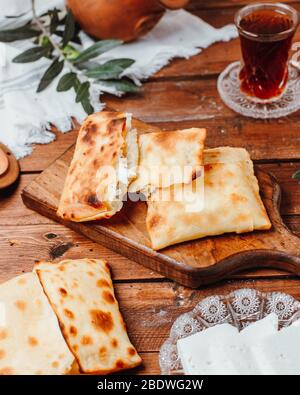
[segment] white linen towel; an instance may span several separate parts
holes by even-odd
[[[18,158],[24,157],[32,152],[32,144],[38,143],[45,144],[55,139],[55,135],[50,131],[50,126],[54,125],[62,132],[66,132],[72,128],[72,116],[80,122],[87,116],[80,105],[75,103],[75,94],[73,90],[62,93],[56,93],[57,79],[47,89],[39,94],[35,93],[40,79],[50,61],[44,58],[34,63],[15,64],[10,61],[33,44],[26,40],[12,43],[0,43],[0,141],[8,146]],[[113,58],[131,58],[136,61],[131,67],[125,70],[124,75],[132,79],[138,84],[166,65],[172,59],[176,57],[188,58],[199,53],[210,45],[218,41],[227,41],[237,36],[237,32],[233,24],[219,29],[214,28],[199,18],[183,10],[178,11],[167,11],[155,28],[144,37],[135,42],[122,45],[100,56],[95,60],[101,64]],[[31,19],[30,0],[0,0],[0,30],[13,28],[22,25]],[[97,112],[106,105],[101,102],[99,96],[104,91],[116,94],[120,93],[98,84],[92,84],[91,89],[92,104]],[[61,8],[65,5],[63,0],[36,0],[38,14],[41,14],[54,6]],[[94,42],[88,36],[82,33],[83,49],[89,46]],[[18,18],[6,18],[13,15],[22,15]]]

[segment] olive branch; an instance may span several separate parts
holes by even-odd
[[[10,42],[29,39],[33,41],[34,46],[15,57],[12,61],[15,63],[25,63],[34,62],[44,57],[52,61],[50,65],[45,71],[41,79],[37,88],[37,93],[45,90],[52,82],[65,68],[69,70],[60,77],[56,90],[62,92],[74,89],[76,94],[76,103],[80,103],[87,114],[93,113],[94,109],[91,104],[90,97],[90,88],[91,84],[101,82],[102,85],[115,89],[119,92],[136,92],[138,88],[130,79],[121,77],[123,71],[134,63],[134,60],[125,58],[112,60],[100,65],[92,61],[92,59],[122,44],[122,40],[104,40],[98,41],[87,49],[80,52],[77,48],[81,43],[79,35],[80,29],[76,23],[71,10],[63,11],[55,8],[38,17],[36,11],[35,4],[35,0],[31,0],[32,12],[32,18],[26,25],[13,29],[0,31],[0,42]]]

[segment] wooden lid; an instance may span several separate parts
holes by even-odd
[[[19,175],[20,171],[19,165],[18,162],[9,149],[4,145],[0,143],[0,189],[2,189],[6,188],[14,183],[17,179]]]

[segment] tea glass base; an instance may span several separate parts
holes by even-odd
[[[284,117],[300,109],[300,69],[290,62],[289,66],[289,79],[284,93],[278,98],[276,100],[265,103],[257,102],[243,94],[240,90],[240,85],[239,74],[241,67],[241,62],[234,62],[227,67],[220,75],[218,79],[218,91],[223,102],[230,108],[236,112],[245,116],[260,119],[267,119]]]

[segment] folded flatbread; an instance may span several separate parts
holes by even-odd
[[[115,297],[108,264],[102,260],[82,259],[80,260],[66,260],[56,264],[46,263],[39,263],[35,268],[45,292],[58,318],[64,337],[76,359],[81,371],[87,373],[107,374],[113,372],[135,367],[141,363],[141,359],[128,338],[125,324],[119,310],[118,302]]]
[[[129,114],[108,112],[101,112],[88,116],[80,129],[73,159],[68,172],[58,209],[57,214],[64,219],[76,222],[88,221],[111,217],[122,208],[123,204],[122,200],[127,191],[128,184],[135,178],[138,159],[137,132],[131,128],[131,118]]]
[[[190,183],[199,173],[203,164],[203,152],[206,133],[205,129],[192,128],[183,130],[148,133],[140,135],[138,139],[139,151],[139,164],[137,174],[137,178],[129,185],[129,192],[142,192],[146,194],[150,191],[156,188],[164,188],[175,184]]]
[[[271,224],[259,194],[258,182],[254,174],[253,164],[247,151],[243,149],[227,147],[204,150],[204,175],[195,180],[184,188],[184,193],[181,193],[183,185],[174,185],[169,188],[156,189],[148,200],[148,209],[146,221],[153,249],[160,249],[170,245],[207,236],[218,235],[229,232],[239,233],[269,229]],[[196,207],[191,198],[190,195],[194,196]],[[201,177],[203,177],[201,185]]]
[[[41,374],[45,375],[62,374],[67,373],[70,369],[74,359],[61,333],[57,318],[51,307],[44,293],[37,276],[35,273],[27,273],[0,285],[0,374],[5,375],[36,375]]]

